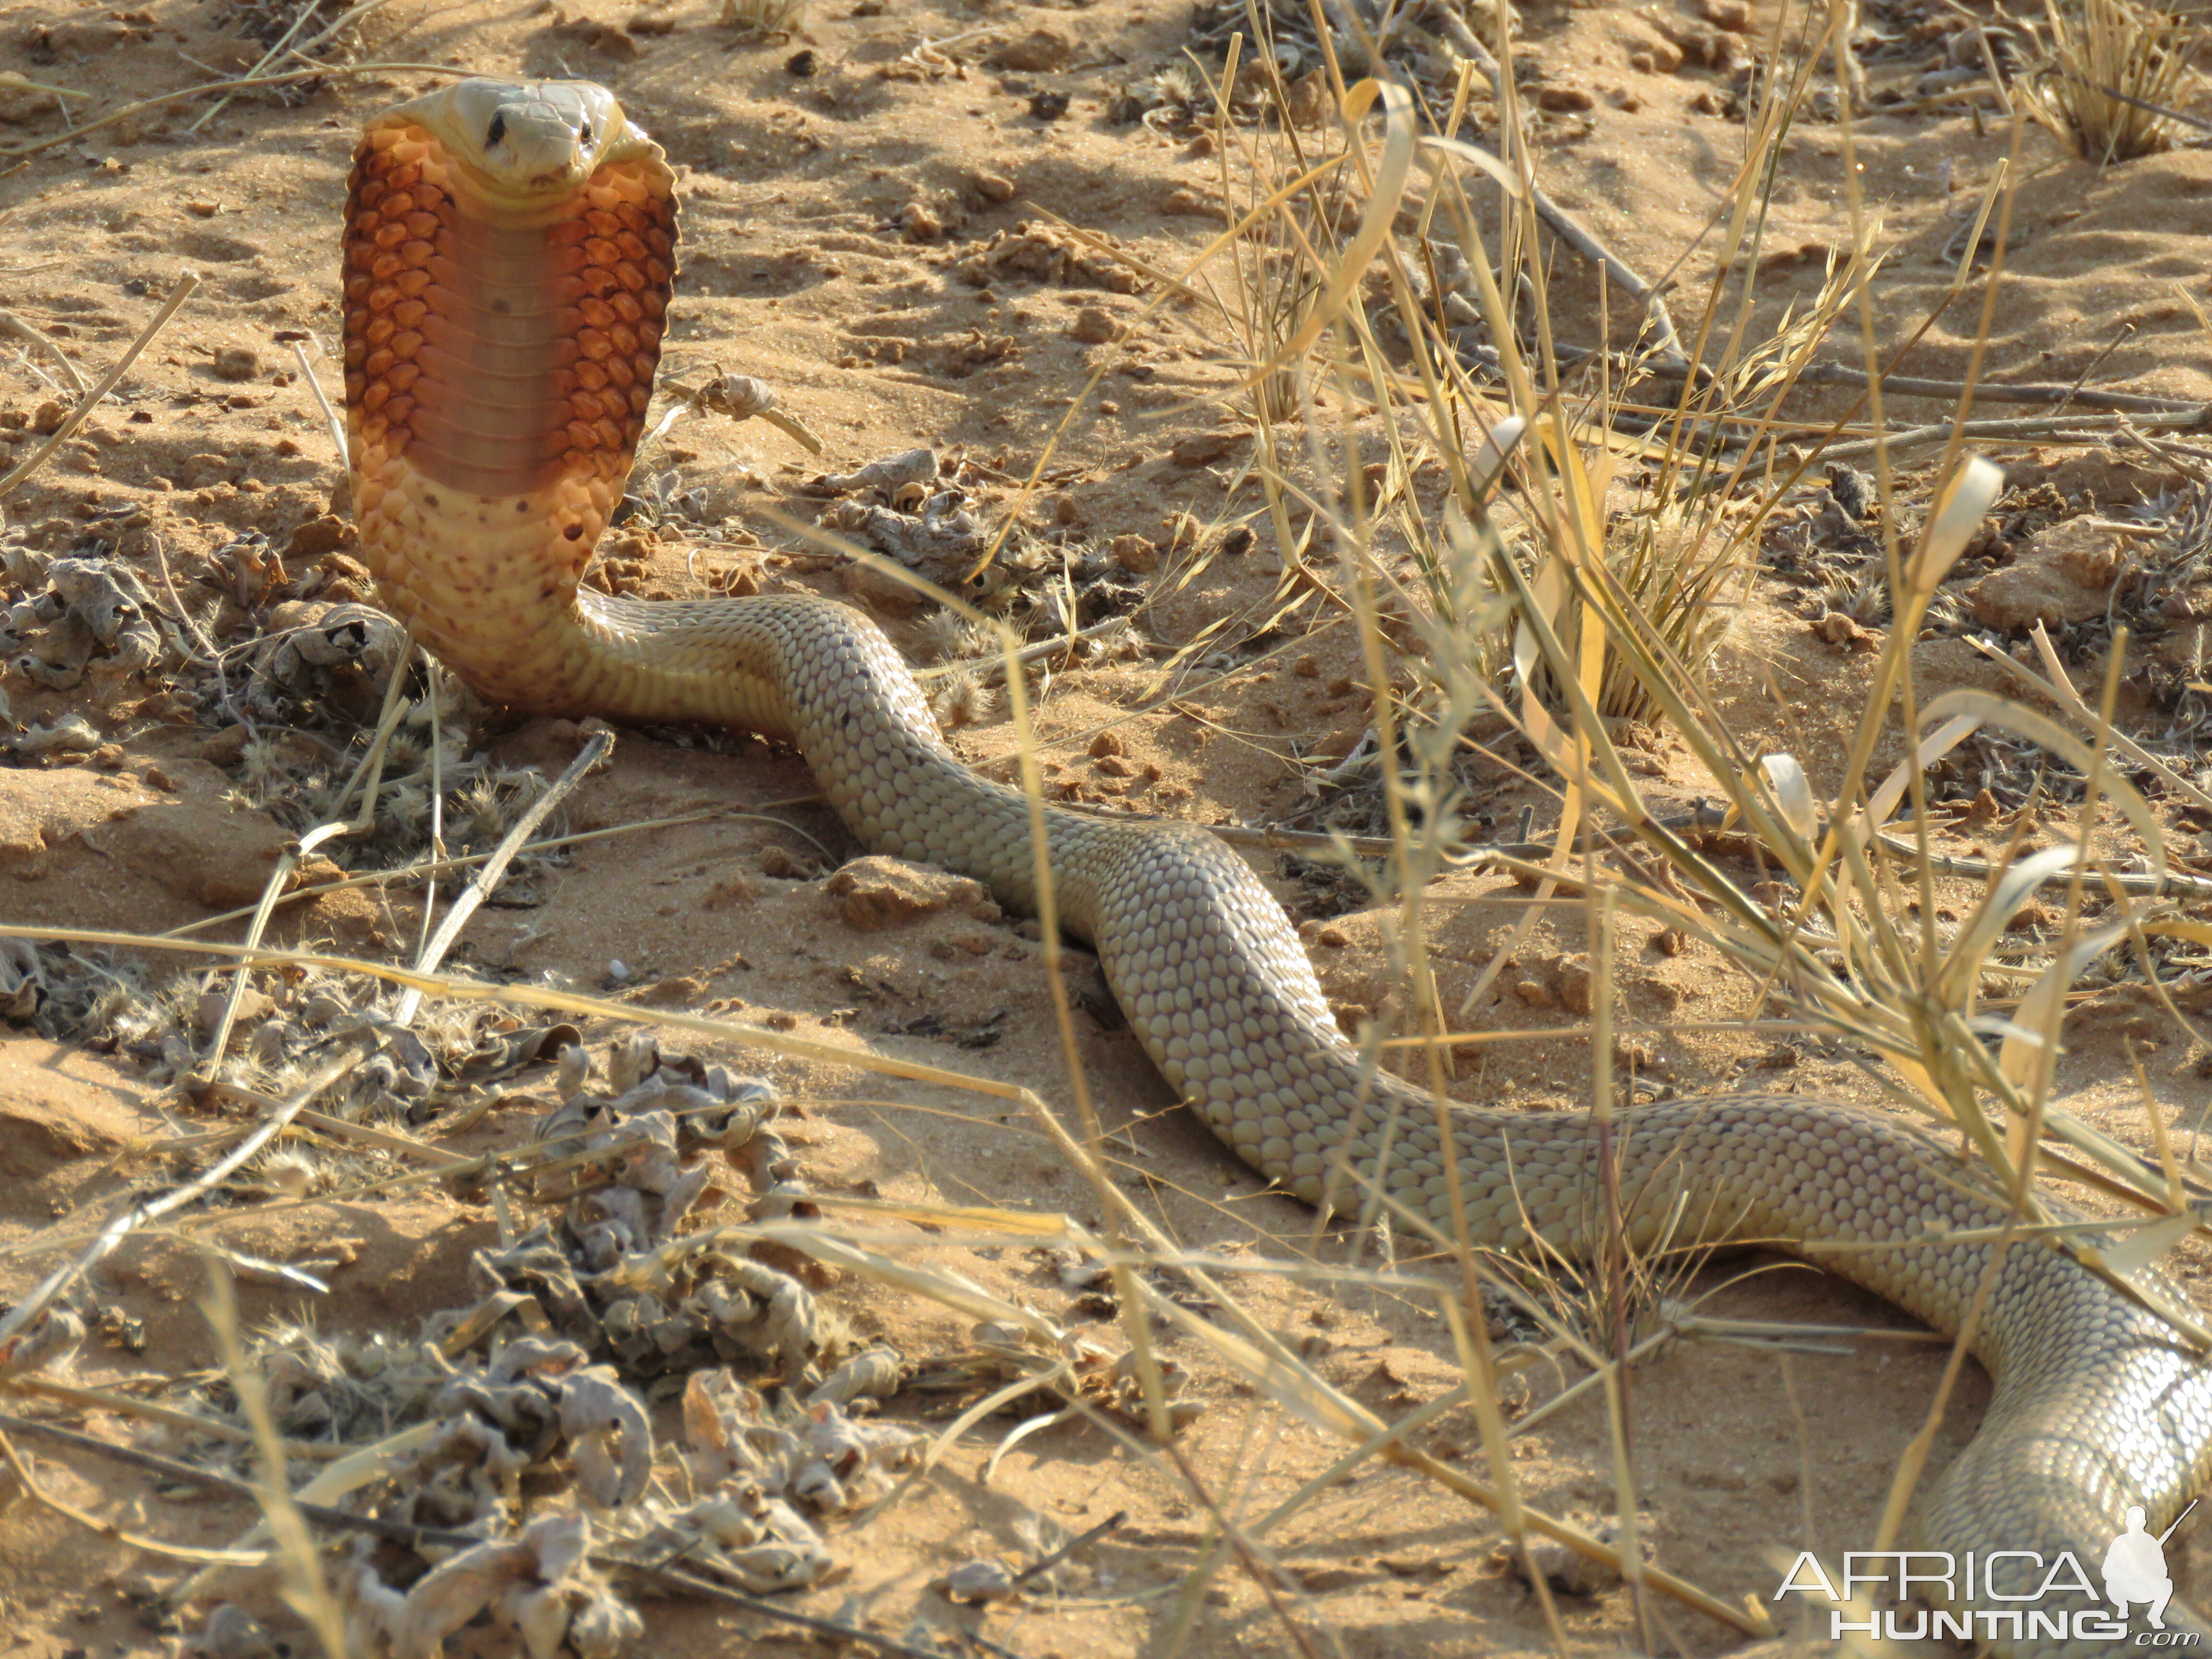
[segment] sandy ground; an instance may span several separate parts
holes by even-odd
[[[1103,264],[963,269],[1048,211],[1174,269],[1218,228],[1210,147],[1108,119],[1113,98],[1182,50],[1184,10],[1126,0],[1071,8],[836,0],[786,39],[741,34],[690,3],[595,9],[396,2],[374,20],[375,54],[409,64],[602,79],[669,150],[687,203],[670,368],[757,374],[827,443],[821,463],[765,427],[678,426],[653,464],[708,492],[720,539],[630,533],[624,583],[647,594],[836,584],[770,511],[815,512],[805,477],[925,444],[975,462],[987,489],[1025,475],[1092,368],[1109,373],[1066,428],[1030,524],[1105,548],[1127,537],[1170,547],[1145,583],[1149,653],[1059,670],[1034,689],[1053,787],[1197,822],[1285,822],[1313,805],[1308,761],[1340,758],[1367,721],[1354,637],[1309,602],[1259,640],[1282,574],[1268,543],[1218,548],[1218,530],[1256,512],[1239,434],[1205,399],[1231,380],[1201,312],[1144,306]],[[409,68],[306,87],[289,106],[253,97],[146,112],[0,171],[0,302],[87,377],[101,373],[185,273],[202,286],[90,422],[5,510],[22,548],[114,551],[222,643],[253,635],[288,599],[346,597],[341,467],[292,350],[301,342],[334,385],[337,213],[353,133],[368,114],[433,82]],[[742,816],[811,793],[802,764],[758,744],[634,732],[564,809],[572,832],[707,811],[720,817],[590,842],[532,873],[529,907],[483,912],[454,961],[491,975],[623,993],[1036,1088],[1063,1111],[1072,1102],[1034,929],[945,912],[878,933],[854,929],[823,878],[860,850],[820,807]],[[1079,1423],[1030,1437],[981,1478],[1004,1418],[972,1433],[898,1504],[835,1537],[849,1575],[797,1603],[897,1632],[915,1620],[974,1630],[1029,1659],[1153,1651],[1212,1531],[1197,1491]],[[373,708],[343,675],[245,744],[223,713],[131,687],[6,685],[19,727],[80,713],[100,746],[0,766],[0,919],[58,927],[158,932],[253,901],[295,820],[267,803]],[[1833,1355],[1683,1343],[1633,1374],[1635,1486],[1659,1562],[1729,1601],[1767,1597],[1789,1553],[1864,1546],[1943,1364],[1941,1346],[1866,1340]],[[2100,173],[2034,131],[1989,356],[1993,377],[2212,398],[2203,347],[2212,155],[2183,151]],[[1492,1558],[1495,1522],[1412,1474],[1368,1462],[1273,1534],[1285,1587],[1227,1565],[1200,1589],[1182,1652],[1282,1651],[1279,1600],[1318,1651],[1377,1656],[1534,1653],[1548,1645],[1535,1602]],[[1713,27],[1666,1],[1528,12],[1529,84],[1560,91],[1540,155],[1548,185],[1639,268],[1702,294],[1742,133],[1723,112],[1731,76],[1669,42]],[[1803,122],[1784,141],[1756,331],[1817,288],[1829,252],[1849,245],[1853,183],[1889,252],[1870,325],[1893,343],[1942,303],[1956,265],[1944,252],[2008,149],[2002,118],[1908,100],[1863,123],[1854,182],[1835,123]],[[1096,1197],[1004,1101],[684,1038],[703,1057],[770,1079],[804,1106],[792,1140],[817,1191],[947,1204],[1006,1204],[1099,1222]],[[125,1190],[176,1168],[146,1149],[219,1121],[149,1083],[141,1060],[57,1044],[19,1025],[0,1042],[0,1295],[18,1296]],[[218,1230],[231,1249],[273,1261],[331,1261],[329,1296],[241,1286],[248,1324],[305,1316],[327,1333],[409,1332],[427,1312],[470,1301],[465,1262],[495,1231],[488,1205],[422,1195],[255,1209]],[[1180,1111],[1127,1033],[1079,1012],[1075,1041],[1120,1182],[1180,1244],[1346,1264],[1374,1253],[1261,1184]],[[1454,877],[1432,915],[1443,1002],[1462,1030],[1532,1034],[1462,1054],[1453,1091],[1540,1110],[1586,1102],[1590,1052],[1559,994],[1563,962],[1589,944],[1578,906],[1551,908],[1466,1006],[1524,908],[1510,882]],[[0,145],[58,131],[52,100],[5,74],[82,91],[100,108],[248,67],[270,14],[161,0],[142,11],[0,4]],[[0,1653],[31,1659],[168,1652],[176,1563],[116,1546],[20,1498],[0,1517]],[[1712,960],[1626,938],[1619,985],[1637,1072],[1650,1088],[1692,1094],[1731,1083],[1871,1098],[1858,1069],[1814,1048],[1680,1028],[1756,1012]],[[1765,576],[1715,669],[1717,691],[1751,750],[1785,745],[1832,778],[1872,657],[1808,632],[1802,584]],[[1336,1387],[1394,1416],[1446,1392],[1460,1374],[1432,1303],[1255,1276],[1237,1290]],[[2071,1109],[2138,1146],[2149,1139],[2125,1055],[2141,1057],[2160,1111],[2188,1123],[2207,1102],[2204,1031],[2124,986],[2081,1003],[2058,1085]],[[1175,1340],[1207,1411],[1180,1441],[1196,1486],[1230,1515],[1259,1516],[1342,1449]],[[195,1251],[157,1241],[126,1249],[95,1285],[118,1318],[76,1362],[88,1386],[210,1365]],[[247,1506],[40,1452],[55,1495],[176,1545],[218,1545],[246,1523]],[[1616,1503],[1603,1413],[1585,1401],[1513,1445],[1525,1498],[1591,1522]],[[1126,1509],[1127,1524],[1082,1554],[1061,1595],[984,1611],[951,1607],[930,1581],[971,1555],[1034,1559],[1039,1517],[1068,1535]],[[1331,902],[1255,854],[1307,929],[1331,1000],[1372,1013],[1391,994],[1383,915]],[[1904,1329],[1895,1310],[1814,1273],[1705,1269],[1711,1312]],[[2062,517],[2122,510],[2180,476],[2080,448],[2003,453]],[[289,912],[286,940],[398,957],[421,928],[421,889],[359,890]],[[1648,1638],[1619,1591],[1562,1604],[1577,1650],[1727,1651],[1741,1636],[1658,1601]],[[831,1294],[858,1327],[918,1357],[959,1346],[963,1322],[943,1310],[849,1278]],[[0,472],[31,452],[57,373],[44,350],[0,340]],[[1047,1267],[1018,1249],[922,1251],[1058,1318],[1086,1319]],[[769,1628],[688,1602],[647,1602],[653,1650],[702,1653]],[[1937,377],[1964,371],[1982,300],[1973,283],[1928,329],[1911,366]],[[573,735],[478,711],[482,738],[520,764],[565,761]],[[2003,679],[1947,636],[1919,648],[1922,692]],[[1875,82],[1909,86],[1926,58],[1903,6],[1868,15],[1893,41]],[[1564,254],[1554,304],[1562,335],[1590,337],[1598,284]],[[1700,793],[1686,752],[1662,736],[1643,751],[1662,804]],[[1474,803],[1502,830],[1544,795],[1494,768]],[[1972,1434],[1987,1387],[1971,1368],[1939,1434],[1932,1469]],[[1445,1414],[1421,1443],[1479,1476],[1477,1432],[1465,1411]],[[997,703],[957,736],[979,764],[1007,757],[1012,732]],[[469,1153],[526,1138],[527,1114],[495,1111],[453,1145]],[[121,1419],[18,1401],[17,1408],[130,1437]],[[2179,626],[2160,647],[2176,673],[2203,644]],[[1833,392],[1792,404],[1799,419],[1842,414]],[[1164,689],[1159,664],[1218,629]],[[1213,556],[1172,545],[1187,512]],[[1067,94],[1058,119],[1030,113],[1037,93]],[[2146,732],[2172,734],[2167,714],[2136,702]],[[1900,425],[1944,412],[1905,398]]]

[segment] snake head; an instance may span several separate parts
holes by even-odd
[[[643,131],[629,123],[613,94],[589,82],[515,82],[472,77],[420,99],[404,111],[438,135],[449,155],[480,192],[510,202],[566,194],[591,177],[604,161],[622,159],[649,143]]]

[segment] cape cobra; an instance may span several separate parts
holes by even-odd
[[[976,776],[948,750],[899,656],[873,623],[847,605],[802,594],[685,603],[605,598],[579,582],[630,469],[656,370],[675,270],[676,182],[661,151],[599,86],[469,80],[407,103],[371,121],[356,152],[345,215],[343,319],[352,492],[364,552],[390,610],[482,696],[522,710],[635,721],[720,723],[796,744],[850,831],[868,849],[973,876],[1016,908],[1034,902],[1030,808],[1021,793]],[[1360,1190],[1347,1169],[1447,1231],[1455,1224],[1445,1165],[1455,1161],[1466,1224],[1477,1244],[1586,1252],[1599,1221],[1598,1143],[1587,1116],[1451,1106],[1446,1146],[1431,1097],[1368,1068],[1340,1036],[1302,946],[1274,898],[1238,857],[1199,827],[1045,811],[1049,860],[1065,927],[1093,945],[1131,1025],[1164,1079],[1242,1159],[1310,1202]],[[2212,1458],[2212,1375],[2154,1314],[2033,1238],[2004,1251],[1973,1346],[1996,1381],[1985,1424],[1922,1501],[1921,1547],[1958,1553],[2072,1551],[2094,1576],[2131,1504],[2161,1528],[2205,1478]],[[1991,1260],[1986,1243],[1914,1243],[1929,1234],[1990,1227],[2005,1211],[1953,1152],[1895,1119],[1818,1098],[1729,1096],[1644,1107],[1617,1118],[1610,1141],[1630,1242],[1744,1239],[1784,1243],[1949,1333],[1958,1331]],[[2124,1643],[2039,1640],[2001,1620],[1976,1632],[2015,1651],[2108,1651]],[[2177,1602],[2169,1626],[2199,1629]]]

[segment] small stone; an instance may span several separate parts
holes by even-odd
[[[356,538],[351,526],[335,514],[324,514],[294,527],[284,550],[289,559],[319,558],[325,555],[336,552],[349,544]]]
[[[1524,1005],[1534,1009],[1549,1008],[1557,1005],[1558,999],[1550,986],[1531,976],[1513,981],[1508,988],[1510,994]]]
[[[1542,87],[1539,91],[1537,100],[1540,109],[1553,112],[1576,112],[1593,109],[1596,101],[1594,94],[1586,88],[1576,86],[1557,85]]]
[[[1176,464],[1189,469],[1206,465],[1224,456],[1241,435],[1227,430],[1187,435],[1174,445],[1171,454]]]
[[[1123,325],[1102,307],[1086,306],[1079,309],[1068,330],[1070,336],[1083,343],[1099,344],[1110,343],[1121,338],[1125,331]]]
[[[710,911],[721,910],[750,903],[761,896],[763,890],[742,872],[714,884],[702,902],[702,908]]]
[[[1297,1569],[1297,1575],[1300,1586],[1309,1593],[1322,1594],[1364,1584],[1370,1582],[1373,1577],[1371,1573],[1357,1567],[1346,1565],[1330,1565]]]
[[[981,884],[935,868],[881,856],[868,856],[851,861],[832,874],[825,890],[841,902],[840,908],[848,924],[860,931],[877,931],[944,910],[959,910],[979,922],[998,921],[1001,912]]]
[[[1739,44],[1727,33],[1686,17],[1656,12],[1647,19],[1654,29],[1680,49],[1686,62],[1723,70],[1733,66]],[[1708,88],[1700,96],[1711,102],[1716,111],[1724,107],[1717,90]]]
[[[1879,637],[1862,626],[1845,613],[1832,611],[1825,613],[1812,623],[1812,632],[1831,645],[1849,646],[1856,649],[1872,650],[1879,645]]]
[[[1720,28],[1736,34],[1748,34],[1753,27],[1751,11],[1746,0],[1698,0],[1695,9],[1708,21]]]
[[[30,125],[44,118],[60,113],[63,107],[61,100],[53,94],[0,83],[0,125],[16,126]]]
[[[1120,757],[1127,753],[1124,739],[1115,731],[1103,731],[1096,735],[1091,744],[1089,752],[1093,759],[1102,759],[1110,757]]]
[[[1124,534],[1113,538],[1110,546],[1111,554],[1121,568],[1133,574],[1148,574],[1157,568],[1160,562],[1160,552],[1157,545],[1146,538],[1133,534]]]
[[[1342,928],[1333,926],[1323,925],[1315,936],[1317,942],[1326,947],[1334,949],[1345,948],[1351,944],[1351,938]]]
[[[1102,775],[1112,778],[1123,778],[1132,775],[1133,769],[1127,762],[1114,757],[1109,756],[1097,762],[1095,769]]]
[[[1669,927],[1661,929],[1653,935],[1650,942],[1651,947],[1665,957],[1679,957],[1686,946],[1688,939],[1682,930]]]
[[[2008,633],[2026,633],[2039,622],[2051,629],[2103,616],[2108,608],[2110,587],[2122,566],[2118,537],[2078,519],[2054,525],[2028,538],[2018,550],[2013,562],[1981,578],[1966,589],[1965,599],[1976,618],[1988,627]]]
[[[49,399],[40,403],[33,412],[31,422],[31,429],[35,434],[44,435],[58,431],[69,412],[59,402]]]
[[[1169,191],[1162,201],[1160,210],[1165,216],[1215,217],[1221,212],[1219,203],[1190,188],[1179,186]]]
[[[995,204],[1002,204],[1012,200],[1017,192],[1017,187],[1013,180],[1003,175],[988,172],[979,172],[974,175],[973,182],[975,191],[985,201]]]
[[[1019,1586],[1012,1572],[1001,1562],[986,1559],[975,1559],[958,1565],[940,1581],[940,1587],[947,1600],[961,1604],[981,1604],[1013,1600],[1019,1593]]]
[[[1579,1016],[1588,1016],[1593,1009],[1594,981],[1590,964],[1586,956],[1578,955],[1564,959],[1559,968],[1557,990],[1561,1005],[1568,1012]]]
[[[1458,1563],[1446,1559],[1400,1555],[1388,1555],[1378,1558],[1378,1564],[1389,1571],[1400,1577],[1439,1578],[1449,1576],[1457,1571]]]
[[[1020,40],[1006,46],[999,54],[999,62],[1004,68],[1018,72],[1047,72],[1060,69],[1072,58],[1075,44],[1073,37],[1065,31],[1048,27],[1038,27]]]
[[[221,380],[235,382],[252,380],[259,374],[261,365],[258,352],[250,348],[233,345],[219,347],[215,350],[213,362],[215,374]]]
[[[811,880],[819,874],[819,869],[810,860],[800,858],[781,845],[772,843],[763,850],[757,861],[762,874],[775,879]]]
[[[333,860],[319,854],[313,854],[302,860],[294,870],[290,878],[289,890],[295,890],[343,881],[346,878],[346,871]]]
[[[933,243],[942,240],[945,228],[942,217],[927,204],[917,201],[909,203],[899,211],[896,221],[902,239],[910,243]]]

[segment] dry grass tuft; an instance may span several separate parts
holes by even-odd
[[[2035,95],[2035,105],[2055,132],[2072,143],[2083,159],[2100,165],[2136,159],[2170,149],[2186,127],[2169,112],[2195,90],[2201,78],[2191,64],[2203,29],[2129,0],[2081,0],[2079,9],[2051,1],[2046,13],[2051,64]]]
[[[718,20],[720,26],[737,28],[743,32],[766,34],[789,33],[798,27],[806,10],[806,0],[723,0]]]

